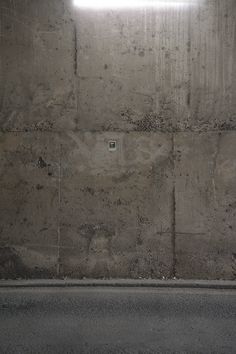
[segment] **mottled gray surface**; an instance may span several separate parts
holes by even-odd
[[[93,289],[42,289],[8,290],[0,289],[0,308],[1,312],[0,321],[0,353],[8,354],[43,353],[118,353],[198,353],[233,354],[236,350],[236,338],[235,334],[236,322],[236,291],[178,290],[108,288],[102,289],[98,287]]]
[[[194,0],[192,6],[186,7],[177,6],[173,8],[115,11],[103,12],[87,11],[77,12],[76,25],[78,32],[78,63],[80,124],[82,128],[89,129],[155,131],[160,130],[164,131],[189,130],[196,131],[236,129],[236,82],[234,73],[236,69],[236,41],[235,37],[236,5],[235,0]]]
[[[70,1],[52,0],[48,1],[28,0],[18,1],[0,0],[0,15],[1,35],[0,39],[1,61],[0,110],[0,119],[1,129],[5,131],[25,131],[34,130],[38,131],[53,130],[61,130],[65,128],[74,128],[74,121],[77,109],[74,80],[74,25],[70,15],[69,8]]]
[[[182,133],[175,136],[176,162],[175,166],[176,210],[176,241],[177,275],[181,277],[198,279],[206,277],[211,278],[236,278],[236,272],[236,193],[235,183],[236,171],[236,132],[219,133],[189,134]]]
[[[1,109],[0,120],[3,130],[60,130],[65,129],[162,131],[183,130],[231,129],[236,127],[235,114],[236,109],[235,102],[236,82],[234,73],[236,69],[235,25],[236,5],[235,0],[194,0],[191,6],[155,9],[92,11],[74,9],[70,0],[43,0],[39,2],[35,0],[14,1],[0,0],[1,42],[1,66],[2,72],[0,105]]]
[[[27,277],[32,276],[37,278],[42,276],[52,277],[56,272],[58,257],[58,234],[59,212],[59,185],[58,181],[59,171],[58,159],[59,157],[59,147],[54,135],[47,133],[41,134],[36,132],[31,134],[25,133],[12,133],[4,134],[0,133],[0,188],[1,192],[0,213],[0,230],[1,234],[0,241],[0,271],[1,277]]]
[[[193,0],[190,7],[96,11],[79,10],[73,7],[71,0],[0,0],[0,190],[0,278],[32,277],[81,277],[152,278],[171,277],[213,279],[236,279],[236,235],[235,231],[236,195],[235,179],[236,139],[236,65],[236,2],[232,0]],[[117,140],[117,151],[111,153],[107,147],[110,140]]]
[[[70,133],[64,141],[62,157],[61,206],[61,258],[63,275],[77,277],[129,277],[133,278],[150,276],[154,277],[171,276],[172,270],[172,217],[171,213],[172,203],[172,186],[171,139],[163,134],[146,133],[141,135],[137,133],[107,133]],[[116,152],[112,153],[108,151],[107,147],[109,139],[116,139],[118,147]]]

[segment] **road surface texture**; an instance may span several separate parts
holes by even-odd
[[[44,353],[178,353],[236,353],[236,290],[180,289],[137,288],[108,287],[55,288],[0,288],[0,353]]]

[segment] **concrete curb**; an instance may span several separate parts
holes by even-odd
[[[35,288],[68,287],[135,287],[158,288],[164,288],[187,289],[221,289],[236,290],[236,281],[218,281],[196,280],[134,280],[128,279],[106,280],[95,280],[91,279],[75,280],[58,280],[52,279],[54,280],[0,280],[0,288]]]

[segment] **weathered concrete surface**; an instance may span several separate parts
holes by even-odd
[[[192,6],[157,9],[153,10],[109,11],[77,11],[76,23],[78,35],[78,58],[79,102],[80,126],[86,129],[155,131],[196,130],[221,130],[236,128],[236,80],[234,74],[236,70],[236,42],[235,38],[236,4],[235,0],[210,0],[204,1],[196,0]]]
[[[65,275],[75,277],[161,277],[168,277],[172,275],[173,260],[172,227],[173,217],[172,210],[173,162],[171,157],[172,145],[171,137],[161,133],[132,133],[128,134],[116,133],[69,133],[59,137],[53,133],[10,133],[1,135],[1,188],[3,192],[1,200],[1,226],[0,271],[1,277],[22,276],[54,276]],[[111,138],[117,140],[117,152],[108,151],[108,143]]]
[[[59,150],[54,135],[47,133],[42,134],[40,133],[9,133],[0,135],[0,188],[1,192],[0,211],[0,277],[42,277],[56,275],[56,268],[58,253],[58,225],[59,191],[58,177],[59,173]]]
[[[177,263],[177,275],[188,278],[223,278],[235,279],[236,275],[236,187],[236,132],[231,132],[217,133],[190,134],[182,133],[175,136],[176,162],[175,166],[176,214],[176,241]]]
[[[236,46],[235,42],[236,4],[234,0],[195,0],[191,6],[150,10],[110,11],[83,11],[73,8],[70,0],[58,0],[46,1],[28,0],[11,2],[7,0],[0,0],[0,6],[2,79],[1,80],[0,115],[1,129],[12,130],[38,129],[43,130],[83,129],[96,130],[126,130],[151,131],[228,129],[235,128],[236,95]],[[77,100],[80,109],[77,114]]]
[[[0,149],[0,185],[1,189],[0,210],[0,277],[51,277],[55,276],[90,277],[152,277],[217,278],[236,279],[235,212],[236,190],[235,185],[236,71],[235,0],[210,0],[200,1],[186,8],[179,7],[150,10],[110,11],[83,11],[73,8],[70,0],[26,0],[16,1],[0,0]],[[118,151],[109,152],[108,140],[117,140]]]
[[[171,137],[160,133],[132,133],[128,134],[106,132],[108,133],[69,133],[63,142],[61,196],[61,251],[62,273],[69,276],[78,277],[88,276],[93,277],[154,277],[171,276],[172,272],[172,188],[173,182],[171,152],[172,146]],[[117,140],[117,151],[111,153],[108,149],[109,140]]]
[[[234,354],[236,349],[236,338],[235,334],[236,318],[236,291],[182,290],[169,290],[137,288],[97,288],[56,289],[0,289],[0,327],[0,353],[15,354],[36,353],[40,354],[69,353],[95,354],[114,353],[130,354],[143,353],[167,353],[171,354],[182,353],[209,353]]]
[[[1,71],[0,120],[1,130],[8,131],[43,130],[58,130],[75,127],[77,99],[74,81],[74,25],[69,12],[69,1],[54,0],[46,1],[28,0],[18,1],[0,0],[0,20],[1,32],[0,43]]]

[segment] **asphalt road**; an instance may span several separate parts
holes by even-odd
[[[236,290],[189,290],[134,288],[96,288],[39,288],[17,289],[0,289],[0,353],[44,353],[176,353],[236,353]]]

